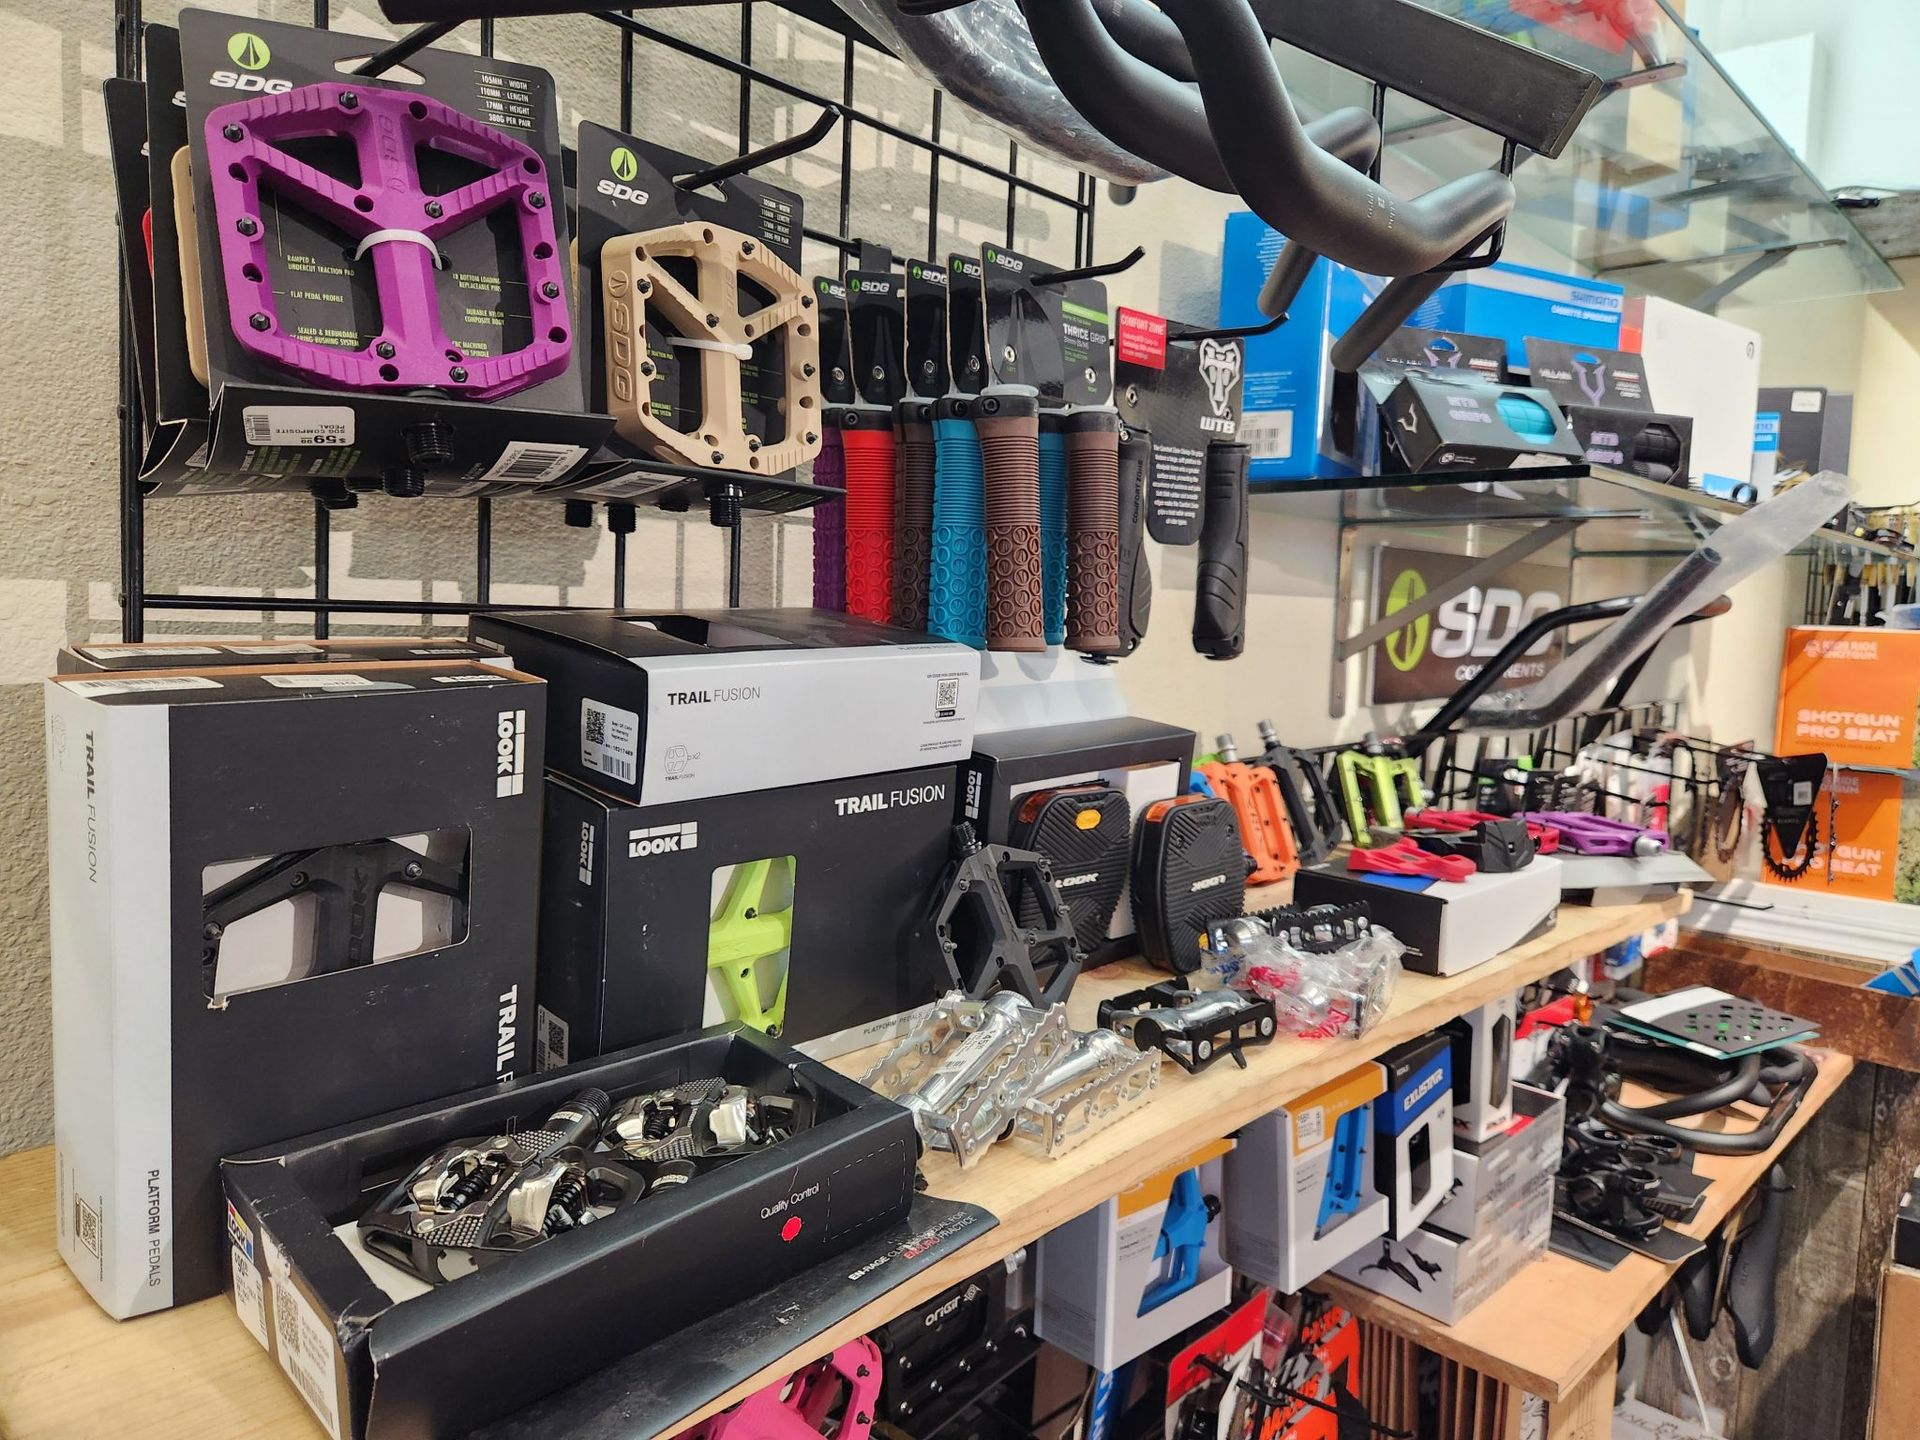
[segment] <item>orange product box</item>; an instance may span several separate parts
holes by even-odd
[[[1798,880],[1787,882],[1764,870],[1761,877],[1766,883],[1853,897],[1920,904],[1920,786],[1897,775],[1842,769],[1829,771],[1814,805],[1820,849],[1811,868]],[[1830,829],[1834,842],[1830,880],[1826,850]],[[1771,852],[1779,859],[1776,843]]]
[[[1784,755],[1824,752],[1833,763],[1907,769],[1920,766],[1915,710],[1920,707],[1920,632],[1846,627],[1795,627],[1788,629],[1782,667],[1774,750]]]

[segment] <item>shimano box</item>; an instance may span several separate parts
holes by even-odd
[[[447,662],[67,676],[46,683],[58,1250],[104,1310],[120,1318],[215,1294],[225,1278],[218,1167],[222,1156],[525,1072],[529,1067],[545,687],[530,677],[482,665]]]
[[[552,718],[546,757],[547,768],[634,803],[654,805],[957,762],[970,754],[979,686],[980,656],[968,647],[834,613],[802,609],[681,611],[551,610],[479,614],[471,619],[472,638],[497,646],[513,665],[549,681]]]

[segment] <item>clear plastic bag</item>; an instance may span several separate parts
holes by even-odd
[[[1210,980],[1235,986],[1273,1002],[1280,1033],[1326,1038],[1363,1036],[1380,1020],[1391,1002],[1406,947],[1389,931],[1374,927],[1333,950],[1306,949],[1255,924],[1215,927],[1212,959],[1204,971]]]

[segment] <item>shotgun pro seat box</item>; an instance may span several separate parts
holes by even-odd
[[[431,662],[62,676],[46,684],[58,1250],[107,1313],[125,1317],[216,1294],[227,1272],[219,1161],[240,1151],[527,1072],[530,1062],[544,685],[485,664]]]
[[[972,750],[980,657],[966,646],[840,614],[796,608],[672,612],[557,610],[494,613],[473,616],[471,637],[496,647],[509,664],[547,680],[551,693],[546,768],[634,804],[654,805],[960,762]]]

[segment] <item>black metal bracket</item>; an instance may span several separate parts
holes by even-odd
[[[1144,246],[1136,246],[1130,253],[1116,261],[1088,265],[1066,270],[1039,272],[1030,278],[1029,283],[1032,287],[1054,288],[1083,280],[1103,278],[1125,272],[1145,258],[1146,252]]]
[[[825,138],[842,119],[842,110],[829,104],[805,131],[708,168],[675,178],[675,187],[684,190],[697,190],[747,172],[769,163],[806,151]]]
[[[1219,341],[1246,338],[1270,333],[1288,321],[1289,315],[1284,310],[1281,314],[1256,325],[1206,328],[1185,326],[1177,322],[1169,322],[1167,341],[1170,344],[1198,344],[1207,340]]]
[[[360,77],[374,78],[401,64],[416,53],[444,37],[463,23],[463,19],[453,19],[422,24],[381,50],[374,52],[351,72]]]

